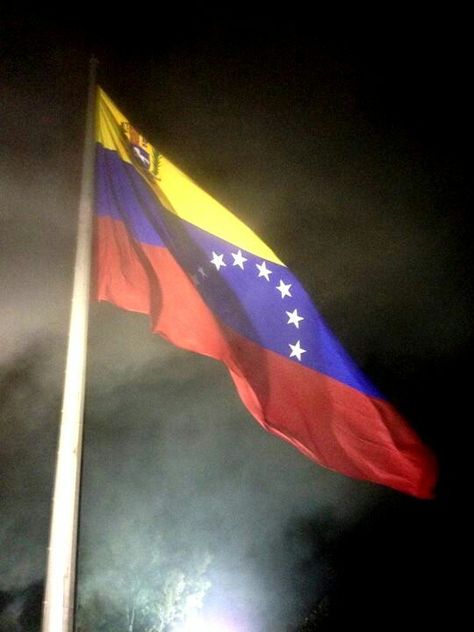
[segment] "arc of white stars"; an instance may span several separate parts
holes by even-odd
[[[270,276],[273,272],[269,269],[266,266],[266,262],[264,261],[260,264],[256,264],[257,269],[258,268],[259,272],[258,277],[263,277],[268,281],[270,280]]]
[[[292,297],[292,295],[290,291],[292,284],[285,284],[280,278],[280,282],[279,284],[276,288],[281,294],[281,295],[282,300],[285,296]]]
[[[292,312],[286,311],[287,317],[288,315],[288,320],[287,325],[291,324],[295,325],[295,327],[299,329],[299,323],[304,320],[304,317],[299,316],[296,307]]]
[[[240,249],[239,249],[237,253],[231,253],[231,254],[234,259],[233,264],[233,266],[237,266],[241,268],[243,271],[244,267],[244,264],[248,259],[243,256]]]
[[[289,357],[295,357],[300,361],[301,361],[301,357],[303,353],[306,353],[306,350],[301,347],[300,344],[300,340],[298,340],[293,346],[290,342],[289,347],[291,348],[291,352]]]
[[[224,258],[224,254],[219,255],[213,251],[212,254],[213,256],[211,261],[209,262],[212,264],[216,267],[217,271],[219,271],[221,267],[226,267],[226,264],[223,259]]]

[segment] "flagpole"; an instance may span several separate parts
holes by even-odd
[[[86,361],[91,262],[94,150],[95,84],[97,61],[94,57],[90,59],[87,111],[78,219],[78,227],[71,310],[59,440],[56,465],[45,590],[43,608],[42,632],[73,632],[79,498]]]

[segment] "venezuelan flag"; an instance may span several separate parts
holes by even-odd
[[[379,483],[422,498],[432,497],[437,473],[435,459],[407,423],[355,365],[324,322],[303,287],[281,260],[245,225],[162,155],[136,130],[102,90],[98,88],[96,120],[95,209],[95,283],[96,299],[151,316],[152,329],[177,346],[221,360],[227,367],[243,402],[263,428],[287,441],[319,464],[352,477]]]

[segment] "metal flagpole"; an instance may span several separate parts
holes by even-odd
[[[69,334],[61,419],[56,466],[43,613],[42,632],[72,632],[73,628],[79,497],[86,362],[88,316],[89,304],[91,259],[94,151],[95,83],[97,60],[93,57],[90,61],[86,126],[79,207],[77,240]]]

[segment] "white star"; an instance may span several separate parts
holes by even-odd
[[[300,362],[301,360],[301,355],[307,351],[300,347],[300,341],[298,340],[294,345],[290,344],[289,345],[291,349],[291,353],[289,357],[296,357]]]
[[[201,267],[199,267],[198,270],[199,274],[204,278],[208,276],[207,275],[203,268]]]
[[[288,324],[294,324],[296,328],[300,329],[299,328],[299,322],[305,319],[304,318],[304,317],[299,316],[296,307],[292,312],[286,311],[286,313],[289,318],[287,325]]]
[[[221,267],[223,267],[227,266],[223,259],[224,255],[223,253],[219,255],[213,251],[212,253],[213,257],[211,261],[209,262],[216,266],[216,268],[218,272]]]
[[[263,260],[262,264],[256,264],[256,266],[259,270],[258,278],[259,277],[265,277],[266,280],[269,281],[269,275],[273,273],[271,270],[267,269],[265,260],[264,262]]]
[[[231,254],[234,259],[233,266],[239,266],[242,270],[244,269],[244,265],[243,265],[247,260],[247,258],[243,257],[243,256],[240,249],[239,248],[238,253],[231,253]]]
[[[291,284],[285,284],[281,279],[278,287],[277,285],[276,288],[281,293],[281,297],[282,299],[286,296],[292,297],[290,296],[292,296],[290,292]]]

